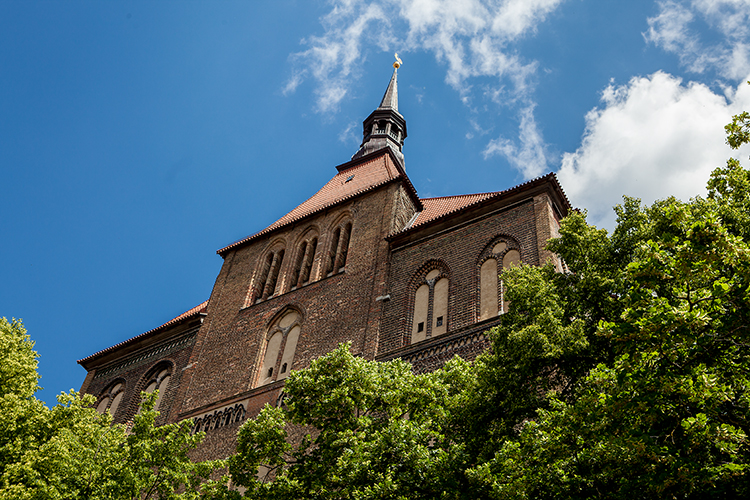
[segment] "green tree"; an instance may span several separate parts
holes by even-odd
[[[466,386],[474,381],[470,366],[457,358],[443,369],[429,374],[414,374],[410,365],[400,360],[380,363],[353,356],[345,344],[334,351],[314,361],[308,369],[291,372],[284,389],[286,402],[280,407],[266,406],[257,418],[246,422],[239,431],[237,453],[228,459],[232,484],[246,489],[243,497],[261,499],[295,499],[306,498],[329,499],[435,499],[460,488],[461,476],[456,475],[463,453],[463,446],[451,439],[447,426],[451,420],[450,410],[460,405],[466,393]],[[225,484],[214,483],[210,494],[218,498],[240,498],[240,492],[229,490]]]
[[[199,485],[219,463],[192,463],[187,453],[196,447],[203,435],[192,435],[190,421],[155,427],[157,413],[153,409],[156,394],[146,395],[140,414],[135,417],[131,428],[113,423],[109,413],[100,414],[92,407],[94,400],[90,394],[81,398],[74,392],[58,396],[59,404],[50,409],[33,396],[38,388],[37,355],[33,350],[33,344],[20,321],[0,320],[0,457],[0,499],[69,499],[74,498],[97,499],[184,499],[197,498]]]
[[[485,408],[485,419],[495,424],[495,434],[475,428],[475,440],[483,444],[467,473],[477,488],[493,498],[743,498],[750,496],[748,435],[750,424],[750,174],[731,158],[725,167],[714,170],[708,183],[708,197],[682,202],[672,198],[645,207],[632,198],[617,208],[617,227],[611,236],[585,224],[585,214],[573,214],[562,222],[561,237],[549,245],[566,259],[572,273],[555,275],[550,269],[520,268],[504,275],[513,307],[494,334],[494,351],[479,362],[480,377],[493,387],[472,397],[475,408]],[[727,128],[730,146],[737,147],[749,140],[747,114],[741,114]],[[512,359],[523,369],[520,377],[513,375]]]
[[[502,274],[511,308],[491,334],[492,348],[470,365],[457,359],[434,373],[417,375],[402,361],[379,364],[355,358],[344,347],[314,362],[310,369],[291,373],[286,386],[287,404],[279,408],[266,407],[258,418],[247,422],[240,430],[237,454],[228,460],[232,480],[248,498],[394,499],[399,498],[485,499],[550,498],[750,498],[750,217],[750,174],[731,158],[725,167],[715,169],[708,182],[708,196],[684,202],[671,198],[646,206],[629,197],[617,208],[617,226],[611,235],[587,224],[585,213],[574,213],[561,222],[560,235],[547,246],[563,258],[569,271],[557,274],[552,267],[517,267]],[[728,142],[734,148],[750,141],[750,115],[742,113],[727,126]],[[207,490],[219,498],[240,498],[240,493],[217,481]]]

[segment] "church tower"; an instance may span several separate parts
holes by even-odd
[[[370,153],[387,147],[391,149],[404,167],[404,156],[402,152],[404,141],[407,135],[406,122],[403,116],[398,111],[397,71],[401,64],[401,61],[396,54],[397,61],[393,64],[394,70],[386,91],[380,104],[363,122],[363,141],[358,151],[352,157],[352,161]]]

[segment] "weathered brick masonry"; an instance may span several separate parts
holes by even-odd
[[[195,458],[225,457],[234,451],[236,430],[243,421],[258,414],[265,404],[280,405],[285,378],[292,369],[302,369],[343,342],[350,342],[355,354],[382,361],[398,358],[410,361],[418,372],[434,370],[456,355],[472,360],[489,345],[484,332],[500,322],[506,304],[499,271],[520,261],[537,266],[551,260],[561,271],[564,264],[544,248],[548,239],[557,235],[558,222],[571,208],[553,173],[503,191],[420,200],[405,171],[402,150],[407,124],[398,111],[396,71],[381,103],[364,122],[362,145],[352,160],[336,167],[337,173],[323,188],[269,227],[217,251],[224,261],[208,301],[159,327],[79,361],[89,371],[80,391],[97,396],[97,409],[112,412],[119,423],[131,419],[137,410],[141,391],[159,389],[160,422],[173,422],[193,417],[196,431],[206,431],[206,438]]]

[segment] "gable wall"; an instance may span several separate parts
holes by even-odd
[[[189,415],[218,401],[250,391],[256,386],[266,347],[268,328],[275,317],[287,307],[293,307],[301,313],[302,325],[292,369],[307,367],[310,361],[332,350],[341,342],[352,341],[352,351],[374,359],[382,305],[374,299],[385,291],[388,244],[384,238],[391,230],[394,218],[410,218],[409,205],[402,202],[403,188],[396,182],[378,189],[288,229],[282,230],[229,252],[214,287],[208,307],[208,315],[199,334],[189,368],[185,372],[181,392],[181,416]],[[319,230],[319,240],[312,272],[316,278],[306,285],[260,302],[246,306],[246,299],[267,249],[278,241],[283,241],[286,248],[277,286],[287,290],[298,239],[312,225]],[[324,257],[330,245],[331,235],[330,226],[345,214],[351,217],[352,229],[345,271],[331,276],[321,277]]]
[[[447,336],[456,331],[465,329],[478,321],[479,281],[478,258],[489,242],[500,235],[513,238],[520,246],[521,259],[524,263],[538,265],[540,260],[536,224],[537,215],[533,198],[526,201],[508,210],[479,218],[424,238],[413,243],[392,249],[388,291],[391,299],[384,304],[382,328],[378,352],[379,356],[409,345],[411,341],[415,289],[414,276],[424,266],[431,262],[439,262],[449,270],[448,327]],[[431,344],[430,339],[425,339],[424,344]]]

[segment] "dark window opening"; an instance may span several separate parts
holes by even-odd
[[[273,373],[273,367],[270,367],[268,370],[268,372],[267,377],[271,377]]]
[[[424,322],[419,322],[418,325],[417,331],[420,332],[424,331]]]
[[[287,363],[284,363],[281,368],[280,373],[285,373],[287,369]]]
[[[443,316],[441,316],[437,318],[436,322],[436,326],[438,326],[438,327],[443,325]]]

